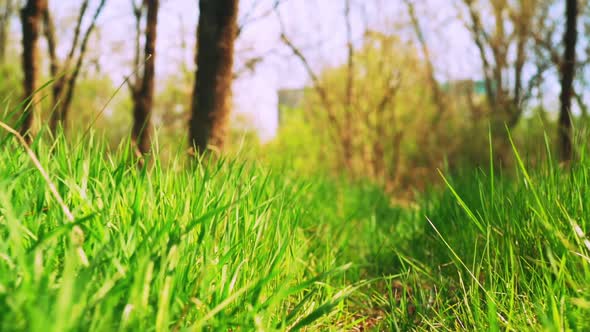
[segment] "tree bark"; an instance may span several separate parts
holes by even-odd
[[[9,31],[10,31],[10,20],[12,15],[13,9],[13,0],[6,0],[5,4],[4,4],[0,13],[0,64],[5,62]]]
[[[152,131],[151,118],[154,90],[155,64],[157,27],[159,4],[159,0],[146,0],[147,12],[147,18],[145,39],[144,58],[145,64],[140,88],[134,90],[134,122],[132,132],[132,141],[140,154],[145,154],[149,153],[151,144],[151,133]]]
[[[37,73],[37,43],[39,35],[39,27],[43,12],[47,6],[47,0],[28,0],[25,6],[21,10],[23,54],[22,55],[22,63],[24,75],[23,85],[25,98],[30,98],[30,105],[25,108],[22,119],[22,124],[20,130],[22,136],[29,142],[31,141],[31,128],[33,123],[36,100],[34,93],[36,89]]]
[[[575,68],[576,60],[575,53],[577,38],[577,23],[578,7],[577,0],[566,0],[566,27],[563,42],[565,46],[563,60],[561,66],[561,88],[560,99],[561,105],[559,119],[558,129],[561,158],[562,162],[571,160],[573,151],[572,142],[572,133],[571,104],[571,99],[573,88],[573,82],[575,74]]]
[[[200,0],[199,4],[200,12],[199,22],[197,31],[196,78],[193,91],[192,112],[189,129],[189,144],[200,154],[205,152],[210,145],[219,150],[223,147],[228,117],[230,112],[232,75],[234,44],[237,33],[238,0]]]

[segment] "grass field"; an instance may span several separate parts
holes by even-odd
[[[163,168],[156,159],[149,170],[135,168],[126,149],[108,152],[100,140],[89,139],[82,144],[35,144],[33,148],[65,203],[61,205],[30,158],[14,138],[2,138],[0,153],[0,331],[256,331],[437,330],[550,330],[590,330],[590,241],[586,236],[590,204],[590,161],[584,156],[568,170],[548,162],[532,171],[522,162],[510,176],[479,169],[445,177],[448,187],[423,194],[415,207],[395,207],[377,187],[319,176],[303,178],[287,167],[273,168],[236,158],[186,166],[180,159]]]

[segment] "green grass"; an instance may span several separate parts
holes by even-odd
[[[164,168],[156,159],[148,170],[135,167],[126,147],[110,152],[100,139],[89,138],[82,144],[65,144],[62,139],[52,146],[38,141],[33,147],[74,217],[70,222],[26,152],[11,138],[0,138],[0,331],[193,331],[351,330],[362,328],[378,330],[590,330],[590,242],[575,230],[587,231],[590,202],[590,161],[584,157],[568,171],[548,162],[537,170],[528,170],[523,163],[511,176],[480,170],[446,178],[448,189],[426,193],[416,208],[391,207],[389,198],[375,186],[318,176],[303,178],[288,168],[272,169],[236,158],[188,165],[179,157]]]

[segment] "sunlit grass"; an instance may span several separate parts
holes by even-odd
[[[0,173],[0,331],[127,330],[131,331],[234,330],[373,330],[584,330],[590,327],[590,242],[585,236],[590,205],[590,172],[585,154],[568,170],[548,162],[533,171],[521,160],[512,176],[481,170],[453,176],[445,175],[446,189],[423,195],[418,209],[396,208],[379,188],[365,183],[352,183],[322,176],[303,178],[287,166],[277,169],[235,158],[188,163],[181,154],[163,167],[156,156],[147,168],[137,167],[126,144],[110,152],[102,140],[90,134],[81,144],[39,141],[32,146],[68,208],[73,211],[74,221],[70,222],[32,160],[12,137],[1,136]]]
[[[436,194],[424,201],[422,212],[428,221],[418,237],[422,245],[415,241],[402,255],[407,262],[409,274],[421,281],[407,280],[417,294],[408,301],[417,307],[412,321],[404,317],[399,303],[396,307],[397,313],[389,316],[390,326],[397,326],[401,320],[407,324],[402,328],[457,330],[548,330],[552,331],[575,330],[586,330],[590,328],[590,243],[587,236],[590,201],[590,174],[585,149],[580,148],[579,162],[569,166],[559,166],[549,161],[537,169],[529,169],[519,153],[514,149],[517,164],[515,174],[508,176],[486,171],[445,179],[448,190],[441,195]]]
[[[103,145],[91,139],[77,148],[59,141],[54,145],[37,144],[33,147],[67,205],[75,215],[73,223],[67,219],[55,198],[49,192],[47,183],[20,146],[9,139],[4,142],[0,157],[3,166],[0,170],[0,232],[0,304],[1,330],[153,330],[188,328],[198,330],[202,328],[251,330],[297,328],[312,325],[354,289],[343,285],[336,287],[321,283],[330,276],[343,273],[347,266],[310,266],[313,254],[309,249],[300,225],[306,211],[299,198],[310,188],[304,181],[285,180],[280,176],[239,161],[220,161],[176,169],[162,169],[157,161],[148,169],[136,167],[126,149],[109,156],[105,155]]]

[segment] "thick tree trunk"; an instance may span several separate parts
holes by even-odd
[[[571,160],[573,151],[572,146],[572,136],[571,103],[572,89],[575,72],[575,61],[576,63],[575,53],[577,38],[577,23],[578,7],[577,0],[566,0],[566,28],[563,42],[565,47],[564,54],[561,66],[561,89],[560,100],[561,104],[558,127],[560,150],[561,148],[561,161],[567,161]]]
[[[151,133],[152,131],[151,118],[154,90],[155,65],[157,25],[159,4],[159,0],[146,0],[147,10],[146,37],[144,50],[145,62],[144,70],[140,87],[134,93],[134,122],[132,132],[132,140],[137,149],[140,154],[145,154],[149,153],[151,144]]]
[[[197,33],[196,78],[193,92],[192,111],[189,134],[189,144],[199,153],[205,152],[210,145],[218,149],[223,148],[227,122],[231,106],[231,92],[234,42],[237,32],[238,0],[199,0],[200,15]]]
[[[25,98],[31,97],[30,105],[25,110],[22,119],[22,124],[20,130],[22,135],[30,142],[31,138],[31,129],[33,121],[35,105],[34,93],[36,89],[37,73],[37,43],[39,35],[39,27],[43,12],[47,6],[46,0],[28,0],[25,6],[21,11],[22,30],[23,36],[22,40],[23,46],[22,64],[24,75],[24,94]]]

